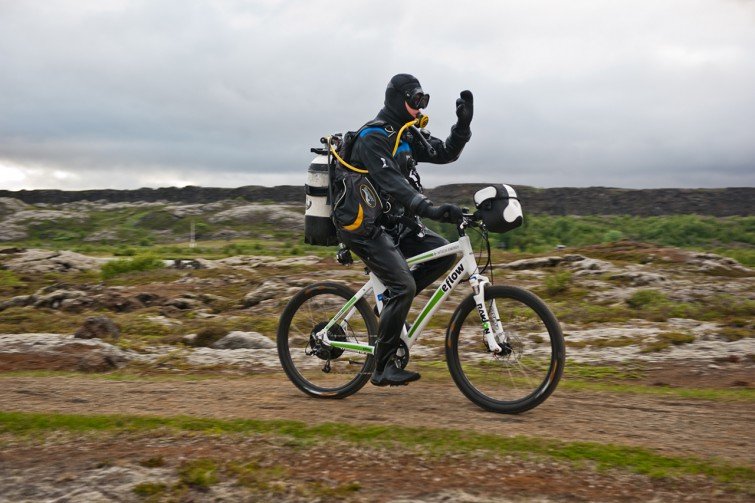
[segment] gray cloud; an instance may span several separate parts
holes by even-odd
[[[425,184],[498,181],[539,186],[703,187],[755,185],[755,7],[751,2],[683,0],[656,2],[547,1],[523,2],[400,2],[364,3],[350,2],[118,1],[85,3],[61,0],[45,2],[0,2],[0,185],[4,188],[125,188],[189,184],[216,186],[302,184],[310,150],[325,133],[357,128],[380,108],[385,84],[393,73],[412,71],[431,94],[431,131],[443,138],[454,120],[453,103],[461,89],[472,88],[476,99],[473,139],[457,164],[423,167]]]

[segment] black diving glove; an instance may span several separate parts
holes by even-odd
[[[436,207],[428,200],[424,200],[422,204],[417,209],[417,214],[422,217],[426,217],[437,221],[456,224],[462,221],[463,217],[463,210],[458,206],[446,203]]]
[[[459,132],[465,132],[469,131],[473,115],[473,96],[471,91],[465,90],[460,93],[460,97],[456,101],[456,108],[457,122],[456,127]]]

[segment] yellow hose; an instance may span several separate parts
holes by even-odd
[[[364,174],[368,173],[368,170],[358,168],[348,163],[340,157],[335,148],[330,142],[331,137],[328,137],[328,144],[330,148],[330,151],[343,166],[355,172]],[[406,129],[411,126],[421,124],[420,119],[415,119],[403,125],[398,134],[396,140],[392,153],[393,157],[396,153],[398,148],[403,134]],[[427,120],[423,123],[426,124]]]
[[[420,121],[417,119],[415,119],[409,122],[408,122],[404,125],[402,127],[399,131],[392,153],[392,156],[396,156],[395,155],[400,143],[402,135],[407,128],[413,125],[415,125]]]
[[[368,173],[368,170],[361,169],[353,166],[343,160],[337,152],[334,145],[330,145],[330,151],[343,166],[353,171],[364,174]]]

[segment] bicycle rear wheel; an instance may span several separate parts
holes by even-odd
[[[501,286],[488,286],[485,291],[485,300],[488,312],[492,318],[492,305],[497,306],[503,330],[508,338],[506,342],[498,341],[505,351],[500,355],[495,355],[487,350],[483,339],[482,322],[473,297],[469,296],[459,305],[451,319],[447,333],[446,355],[448,367],[454,381],[464,395],[481,408],[500,413],[519,413],[533,408],[542,403],[555,389],[561,377],[565,360],[565,347],[562,332],[557,320],[542,300],[531,292],[517,287]]]
[[[295,295],[289,302],[281,316],[277,336],[277,348],[280,361],[287,376],[303,392],[316,398],[343,398],[352,394],[364,386],[369,378],[374,366],[372,355],[345,351],[341,349],[323,346],[316,341],[314,334],[321,330],[355,294],[342,284],[323,282],[308,286]],[[378,323],[372,310],[363,298],[355,304],[353,313],[346,322],[334,325],[328,332],[328,339],[374,345]]]

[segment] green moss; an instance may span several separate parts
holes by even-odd
[[[707,249],[702,248],[701,251],[707,251],[732,258],[744,265],[751,268],[755,267],[755,249],[751,247],[721,248],[715,247],[717,248]]]
[[[113,253],[116,256],[134,256],[138,254],[137,250],[131,247],[127,247],[123,246],[115,250]]]
[[[158,357],[154,362],[154,367],[162,367],[183,369],[189,367],[185,350],[176,349]]]
[[[121,329],[121,333],[122,337],[137,337],[141,339],[145,337],[164,337],[173,334],[175,330],[180,329],[174,327],[165,325],[148,319],[149,315],[145,315],[142,311],[135,313],[129,313],[118,317],[118,322]]]
[[[103,279],[108,279],[125,273],[146,271],[154,269],[159,269],[164,267],[163,261],[151,255],[145,255],[127,259],[119,259],[107,262],[102,266],[101,271]]]
[[[640,350],[641,353],[650,353],[659,352],[669,348],[670,346],[670,342],[663,340],[655,340],[657,341],[652,341],[645,344]]]
[[[286,478],[288,474],[288,470],[284,467],[280,465],[262,466],[258,461],[252,460],[253,461],[241,462],[236,461],[228,463],[225,468],[227,472],[235,478],[240,485],[256,489],[274,492],[278,492],[283,489],[283,486],[275,482]]]
[[[195,488],[206,489],[215,484],[219,481],[218,476],[218,464],[215,460],[203,458],[186,462],[178,469],[179,478],[181,483]]]
[[[229,333],[229,331],[220,324],[212,323],[208,323],[205,327],[198,331],[191,344],[193,347],[208,347]]]
[[[545,278],[544,285],[546,294],[551,297],[559,295],[569,289],[572,283],[572,273],[569,271],[560,271],[549,275]]]
[[[0,292],[11,292],[16,287],[21,287],[26,285],[26,283],[20,279],[18,275],[14,272],[9,270],[0,269]]]
[[[143,482],[133,487],[132,492],[139,496],[144,497],[155,496],[163,493],[167,490],[167,486],[163,483],[147,482]]]
[[[238,324],[241,325],[239,329],[258,332],[269,337],[273,337],[276,335],[279,324],[279,315],[272,314],[267,316],[255,316],[245,320],[239,320]]]
[[[671,344],[676,345],[681,345],[691,343],[695,341],[694,335],[684,332],[663,332],[657,335],[659,340],[667,341]]]
[[[664,305],[668,303],[668,299],[665,294],[657,290],[649,289],[639,290],[633,293],[630,297],[626,299],[626,304],[633,309],[638,309],[636,310],[645,309],[651,307],[656,307],[660,305]]]
[[[624,234],[620,231],[615,229],[608,230],[603,236],[603,242],[615,242],[620,240],[624,238]]]
[[[580,349],[588,346],[588,341],[584,340],[578,340],[580,341],[566,339],[565,342],[566,346],[570,348]]]
[[[755,318],[755,300],[744,297],[725,294],[721,294],[708,298],[702,299],[698,307],[699,313],[696,319],[705,320],[715,320],[723,318],[735,318],[744,317],[750,319]]]
[[[75,332],[83,323],[87,315],[64,312],[46,308],[22,307],[13,307],[2,311],[0,315],[0,333],[31,333],[44,332],[68,334]]]
[[[661,332],[657,337],[657,339],[646,343],[639,352],[646,353],[655,353],[667,349],[673,345],[678,346],[695,342],[695,336],[685,332]]]
[[[647,395],[672,397],[678,399],[692,399],[725,402],[729,401],[748,402],[755,402],[755,390],[746,388],[736,389],[692,388],[659,386],[651,386],[639,384],[615,382],[607,382],[599,380],[592,380],[565,378],[559,385],[559,389],[591,393],[599,392],[603,393]]]
[[[640,377],[644,374],[642,368],[635,366],[616,366],[596,365],[570,362],[565,366],[564,375],[564,379],[571,380],[576,378],[581,379],[593,379],[597,380],[614,379],[635,379]]]
[[[40,222],[31,224],[28,228],[30,240],[38,240],[44,242],[49,242],[58,243],[65,245],[69,243],[82,241],[93,229],[92,223],[86,220],[72,219],[60,219]]]
[[[165,459],[161,456],[157,456],[155,457],[148,458],[139,462],[140,465],[146,468],[155,468],[165,466]]]
[[[622,337],[610,338],[599,338],[590,340],[588,344],[593,347],[603,348],[604,347],[624,347],[634,345],[640,342],[640,338],[623,336]]]
[[[751,328],[728,327],[724,327],[718,331],[717,335],[722,339],[728,342],[732,342],[746,338],[751,338],[755,337],[755,329]]]
[[[335,485],[330,485],[320,482],[311,482],[307,483],[301,492],[305,495],[313,496],[318,498],[322,498],[326,501],[339,500],[350,497],[361,489],[361,484],[357,481],[353,481],[347,483]]]

